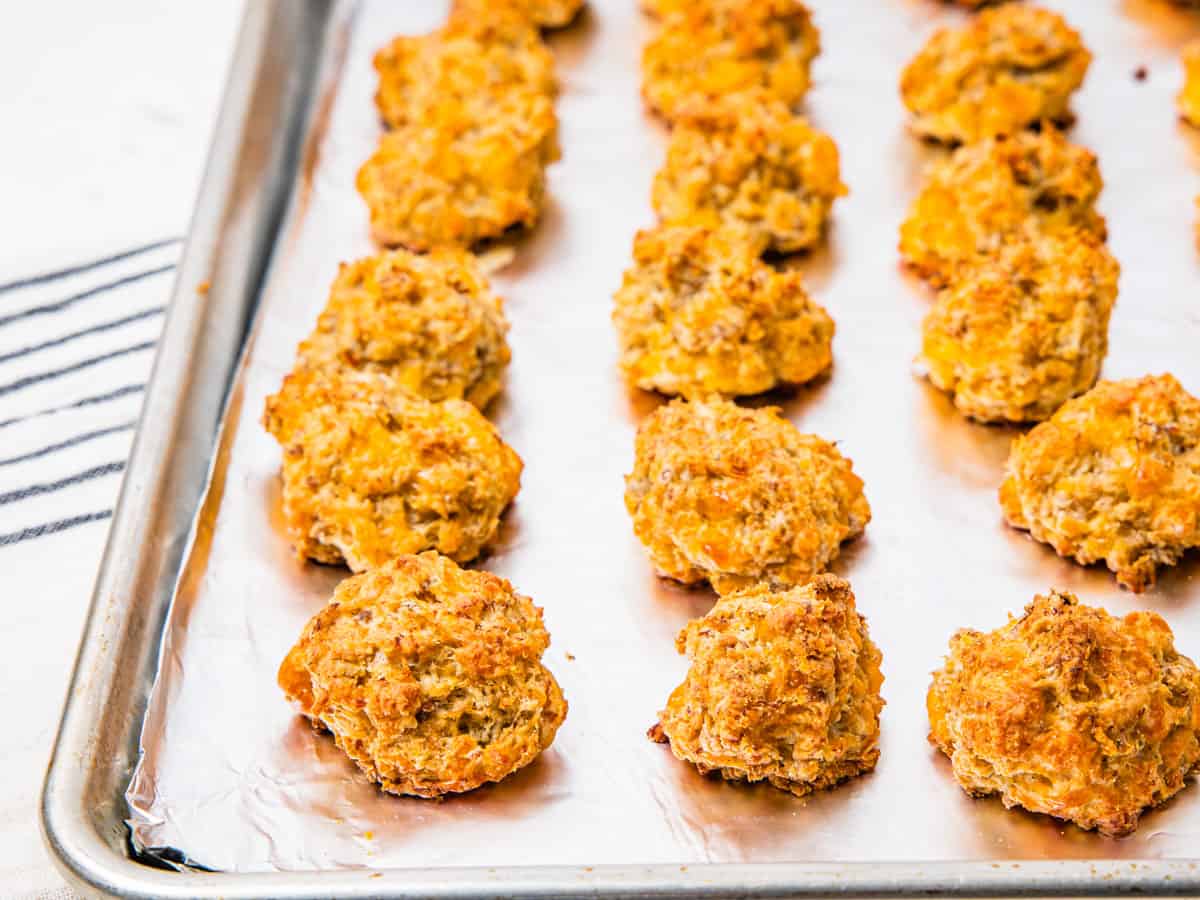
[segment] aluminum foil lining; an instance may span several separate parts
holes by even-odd
[[[1014,429],[971,424],[944,397],[909,373],[931,293],[898,267],[897,230],[927,164],[943,151],[923,145],[908,133],[897,87],[900,69],[933,29],[962,17],[934,0],[811,0],[824,40],[806,113],[839,142],[850,196],[837,204],[828,244],[799,262],[811,292],[837,319],[834,372],[819,384],[774,399],[801,428],[836,441],[862,474],[875,515],[864,538],[846,548],[834,570],[850,579],[884,660],[882,755],[877,772],[802,801],[771,789],[710,781],[646,739],[645,730],[686,668],[672,641],[685,622],[709,609],[714,595],[659,581],[632,533],[621,499],[637,423],[662,400],[629,390],[618,377],[609,311],[637,229],[653,223],[648,189],[665,151],[665,129],[644,114],[639,96],[639,50],[653,27],[630,0],[595,0],[579,23],[550,37],[564,86],[558,102],[564,159],[549,171],[550,201],[542,224],[495,263],[494,284],[507,300],[514,357],[503,398],[488,412],[526,462],[523,488],[487,566],[542,604],[554,643],[546,656],[572,704],[552,750],[506,782],[439,803],[386,796],[367,783],[333,744],[302,721],[274,683],[279,660],[345,571],[296,564],[280,524],[277,444],[257,424],[264,396],[276,387],[323,303],[338,262],[373,252],[353,175],[378,138],[371,53],[396,33],[428,30],[443,20],[444,4],[369,0],[338,20],[347,43],[343,67],[325,88],[329,111],[314,124],[315,164],[302,172],[291,226],[280,238],[255,337],[233,399],[223,447],[171,614],[143,740],[144,756],[128,794],[134,845],[161,858],[235,872],[367,867],[818,861],[920,861],[1195,857],[1200,843],[1200,786],[1146,817],[1134,836],[1117,842],[964,794],[926,738],[925,690],[955,628],[995,628],[1039,592],[1061,587],[1117,613],[1148,607],[1166,616],[1182,651],[1200,659],[1200,561],[1194,553],[1140,598],[1119,590],[1106,570],[1079,567],[1003,524],[995,496]],[[1098,151],[1107,184],[1101,203],[1123,272],[1105,378],[1171,371],[1200,394],[1200,259],[1193,244],[1193,196],[1200,191],[1200,139],[1177,122],[1172,99],[1180,83],[1179,48],[1200,33],[1200,18],[1160,0],[1050,0],[1081,31],[1096,60],[1075,105],[1073,139]]]

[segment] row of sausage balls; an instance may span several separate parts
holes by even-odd
[[[559,688],[540,660],[548,641],[539,610],[498,577],[457,567],[484,548],[518,487],[521,462],[478,411],[496,392],[508,357],[503,310],[468,256],[442,250],[425,257],[389,253],[344,267],[321,319],[280,392],[268,401],[265,423],[284,446],[284,501],[289,530],[300,555],[359,570],[311,622],[280,670],[280,682],[311,719],[387,790],[424,796],[471,789],[527,765],[552,739],[567,710]],[[879,659],[845,581],[818,574],[870,518],[861,483],[832,444],[801,434],[771,410],[744,410],[723,401],[699,399],[667,406],[644,422],[626,497],[638,533],[662,573],[686,582],[708,580],[724,595],[711,612],[680,635],[693,665],[652,731],[681,758],[731,778],[769,781],[798,795],[871,769],[878,757]],[[963,787],[1116,834],[1133,829],[1140,811],[1178,791],[1197,762],[1197,675],[1156,615],[1138,614],[1118,620],[1054,594],[1035,601],[1023,618],[992,634],[960,633],[930,692],[931,738],[950,755]],[[1174,562],[1188,545],[1187,510],[1194,514],[1196,405],[1171,378],[1100,386],[1038,441],[1039,428],[1016,446],[1002,498],[1009,519],[1083,562],[1102,558],[1134,587],[1152,579],[1156,564]],[[1126,499],[1140,526],[1042,510],[1061,469],[1076,464],[1092,477],[1092,506],[1114,485],[1129,492],[1131,465],[1147,490]],[[1117,750],[1078,761],[1080,723],[1122,735]],[[1027,691],[1042,704],[1015,717],[996,716],[998,686]],[[1062,441],[1077,451],[1077,432],[1089,433],[1094,454],[1111,458],[1107,473],[1062,453]],[[1088,790],[1067,775],[1096,764]],[[1089,432],[1098,410],[1105,427]],[[1042,734],[1037,747],[1020,739]]]
[[[550,641],[539,608],[494,574],[462,569],[446,556],[432,551],[398,558],[341,582],[329,604],[310,621],[279,669],[279,684],[320,731],[325,729],[359,769],[389,793],[431,798],[477,788],[524,768],[551,744],[568,711],[561,689],[541,659]],[[931,742],[950,758],[957,781],[973,796],[999,795],[1004,802],[1117,837],[1134,831],[1143,812],[1182,791],[1200,763],[1200,670],[1174,647],[1171,631],[1157,613],[1136,612],[1119,619],[1059,592],[1035,598],[1022,616],[991,632],[959,631],[927,694]],[[710,612],[686,625],[676,642],[691,664],[648,733],[683,761],[731,781],[762,782],[800,796],[873,770],[879,757],[881,658],[846,580],[822,574],[801,587],[775,589],[763,584],[722,595]]]
[[[486,546],[519,482],[520,462],[474,405],[495,395],[507,357],[502,308],[469,255],[447,252],[418,256],[398,250],[343,267],[312,335],[300,346],[296,368],[268,403],[264,421],[283,446],[284,510],[299,555],[357,570],[308,626],[279,673],[282,686],[314,721],[389,791],[431,796],[492,782],[531,760],[551,739],[567,708],[540,659],[548,640],[537,609],[499,577],[458,568]],[[684,582],[709,581],[723,596],[711,613],[689,626],[681,640],[694,665],[655,729],[681,758],[732,777],[772,781],[800,794],[872,767],[878,752],[879,661],[845,582],[819,574],[871,517],[860,481],[833,444],[801,432],[771,409],[747,409],[715,399],[672,402],[642,424],[625,496],[636,530],[660,573]],[[1157,616],[1140,613],[1120,621],[1054,594],[993,635],[960,634],[930,696],[934,740],[951,755],[963,786],[1115,834],[1132,828],[1139,811],[1175,792],[1200,758],[1200,674],[1171,648],[1170,632]],[[1198,542],[1200,402],[1165,377],[1101,384],[1016,442],[1001,498],[1006,517],[1080,562],[1105,560],[1125,582],[1140,584]],[[1076,809],[1060,753],[1101,708],[1121,742],[1078,762],[1092,774],[1126,765],[1127,775]],[[1002,684],[986,672],[1001,663],[1014,667],[1008,690],[1023,690],[1055,727],[1028,719],[1029,735],[1044,735],[1045,747],[995,730],[1017,726],[995,712]],[[1065,679],[1052,704],[1046,678]],[[1016,771],[1042,774],[1005,782]]]
[[[370,210],[373,235],[382,245],[421,250],[442,246],[469,248],[538,221],[544,205],[546,166],[558,158],[555,64],[537,29],[568,24],[580,12],[581,0],[457,0],[447,25],[425,36],[397,38],[375,57],[381,80],[377,101],[386,130],[376,151],[359,172],[357,184]],[[806,6],[798,0],[644,0],[643,6],[661,22],[643,55],[643,91],[648,108],[672,124],[705,131],[714,121],[768,113],[766,122],[797,113],[811,82],[810,67],[820,50],[820,35]],[[1041,121],[1068,121],[1070,97],[1082,82],[1092,58],[1079,36],[1059,15],[1033,6],[1009,4],[982,12],[964,27],[938,29],[904,71],[900,89],[918,135],[954,144],[1013,134]],[[753,177],[758,196],[745,181],[746,157],[726,156],[726,163],[744,172],[707,173],[712,190],[706,199],[677,190],[675,201],[659,208],[666,222],[695,211],[698,225],[734,219],[759,239],[766,230],[773,249],[791,253],[809,243],[841,188],[834,169],[820,157],[808,160],[796,145],[809,143],[798,125],[773,152],[777,159],[790,152],[793,169],[780,165],[760,167]],[[684,174],[701,160],[695,156],[678,170]]]

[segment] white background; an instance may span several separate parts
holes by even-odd
[[[240,16],[241,0],[38,2],[10,6],[0,37],[0,284],[82,263],[185,233]],[[63,886],[42,848],[36,813],[37,799],[108,523],[103,519],[55,534],[0,547],[0,705],[6,721],[0,739],[0,893],[4,897],[58,896]],[[36,307],[148,270],[167,270],[80,301],[59,313],[35,316],[0,328],[0,355],[159,306],[168,298],[179,244],[172,245],[70,277],[0,293],[0,316]],[[125,459],[142,396],[135,392],[113,401],[53,415],[34,416],[0,430],[0,458],[8,459],[93,431],[119,429],[71,449],[0,468],[0,494],[67,478],[106,462]],[[72,374],[0,395],[0,420],[37,413],[145,380],[153,353],[147,349],[120,356]],[[162,315],[149,315],[131,323],[0,363],[0,385],[154,340]],[[120,485],[119,471],[53,492],[0,505],[0,533],[9,534],[74,515],[111,509]]]

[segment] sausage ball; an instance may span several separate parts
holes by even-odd
[[[637,431],[634,468],[626,478],[625,502],[636,532],[660,574],[686,584],[708,581],[720,595],[761,582],[773,587],[802,584],[823,571],[838,555],[841,543],[861,534],[872,515],[860,479],[834,445],[814,435],[802,434],[774,408],[751,409],[716,399],[705,401],[674,401],[650,414]]]
[[[940,141],[968,143],[991,136],[1016,133],[1042,120],[1067,121],[1070,96],[1082,83],[1091,61],[1091,54],[1083,45],[1079,35],[1057,13],[1031,6],[1012,4],[985,10],[963,27],[938,30],[902,73],[901,91],[904,103],[913,114],[912,128],[920,135]]]
[[[1066,401],[1094,386],[1107,351],[1108,321],[1116,299],[1119,266],[1104,246],[1091,236],[1067,231],[1030,234],[1001,246],[994,258],[985,258],[962,270],[940,294],[924,323],[923,349],[916,366],[936,387],[951,394],[956,407],[967,416],[983,422],[1028,422],[1046,419]]]
[[[286,377],[279,392],[267,399],[263,423],[283,448],[283,514],[298,557],[329,564],[345,563],[352,571],[362,571],[402,554],[435,549],[462,563],[475,558],[495,536],[501,515],[518,491],[523,462],[476,407],[460,399],[434,403],[407,393],[384,376],[347,370],[300,368]]]
[[[1094,208],[1103,185],[1096,154],[1068,142],[1056,129],[1047,125],[1040,133],[1025,132],[1006,138],[987,139],[958,149],[951,158],[935,166],[900,230],[900,252],[906,263],[920,275],[941,286],[948,283],[958,266],[995,253],[1031,220],[1044,230],[1072,228],[1088,231],[1103,241],[1107,235],[1106,221]]]
[[[565,27],[575,19],[585,5],[584,0],[454,0],[452,7],[452,17],[493,16],[497,9],[514,12],[539,28],[552,29]]]
[[[806,585],[777,591],[763,584],[722,597],[708,614],[691,622],[678,636],[675,646],[692,661],[684,682],[672,693],[649,737],[668,744],[675,757],[731,781],[766,782],[799,797],[874,769],[879,756],[881,655],[869,636],[865,619],[857,611],[849,583],[832,575],[821,575]]]
[[[503,98],[515,92],[530,92],[552,98],[557,88],[554,58],[527,19],[511,11],[493,11],[485,16],[474,10],[452,15],[447,26],[426,35],[397,37],[374,56],[374,65],[380,79],[375,101],[385,125],[390,128],[451,120],[487,119],[503,106]],[[460,5],[472,5],[464,0],[458,0]]]
[[[747,228],[766,250],[786,254],[811,248],[822,239],[834,200],[848,192],[840,177],[839,152],[835,142],[764,91],[752,91],[727,98],[699,114],[682,119],[672,131],[665,164],[654,179],[652,200],[662,221],[693,222],[709,226],[734,225]]]
[[[1195,41],[1185,47],[1182,56],[1185,76],[1184,85],[1177,97],[1178,108],[1182,118],[1191,125],[1200,128],[1200,41]]]
[[[832,366],[833,319],[806,295],[799,272],[779,272],[760,260],[743,235],[695,226],[661,226],[638,234],[634,246],[635,265],[627,271],[621,288],[616,292],[613,316],[621,350],[620,366],[628,382],[641,389],[688,396],[757,394],[781,384],[806,383]]]
[[[729,9],[745,4],[746,0],[640,0],[640,7],[647,15],[660,19],[664,19],[676,13],[702,6],[709,9]]]
[[[718,0],[641,0],[640,5],[643,12],[656,18],[665,18],[673,14],[702,5],[713,6]]]
[[[999,499],[1007,522],[1051,546],[1062,556],[1086,565],[1103,561],[1124,586],[1137,593],[1153,585],[1157,567],[1175,565],[1190,548],[1200,547],[1200,400],[1186,392],[1172,375],[1102,383],[1085,395],[1064,405],[1053,417],[1013,443]]]
[[[541,216],[545,193],[545,166],[557,159],[555,137],[557,122],[551,98],[539,93],[519,91],[507,98],[491,116],[457,118],[459,111],[449,107],[435,122],[401,127],[383,134],[376,151],[358,171],[356,186],[369,208],[372,237],[384,247],[402,246],[421,253],[438,247],[470,248],[518,227],[532,227]]]
[[[647,43],[642,57],[643,95],[649,107],[670,122],[700,110],[722,96],[749,89],[763,88],[790,108],[797,106],[810,85],[809,65],[819,52],[819,35],[808,10],[799,0],[742,0],[738,3],[718,4],[699,3],[667,16],[655,37]]]
[[[465,570],[437,552],[401,556],[339,584],[330,602],[309,621],[279,669],[278,684],[318,729],[331,732],[336,743],[364,773],[389,793],[430,798],[467,791],[502,779],[529,764],[551,744],[568,708],[558,684],[540,660],[551,641],[542,621],[542,611],[505,580],[489,573]]]
[[[465,399],[483,409],[499,391],[511,354],[505,337],[508,327],[501,299],[493,293],[474,256],[457,250],[439,250],[422,257],[399,249],[341,265],[314,331],[299,347],[300,364],[314,367],[333,365],[386,375],[400,386],[428,400]]]
[[[988,634],[963,629],[953,636],[944,667],[935,673],[927,697],[931,742],[950,758],[956,779],[968,794],[978,797],[998,794],[1007,808],[1018,806],[1115,837],[1133,832],[1143,811],[1176,795],[1200,765],[1200,671],[1192,661],[1175,650],[1171,628],[1154,612],[1135,612],[1121,618],[1082,604],[1071,594],[1054,592],[1034,599],[1021,617]]]

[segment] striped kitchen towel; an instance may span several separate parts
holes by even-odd
[[[0,467],[0,549],[111,516],[136,423],[180,248],[179,239],[166,239],[52,272],[29,275],[0,285]]]
[[[1,744],[9,767],[0,774],[0,889],[5,896],[40,898],[68,896],[42,847],[35,821],[41,779],[94,578],[121,483],[182,245],[178,238],[153,241],[47,272],[10,273],[0,286],[0,571],[3,582],[4,653],[9,673],[0,683],[0,701],[16,726]]]

